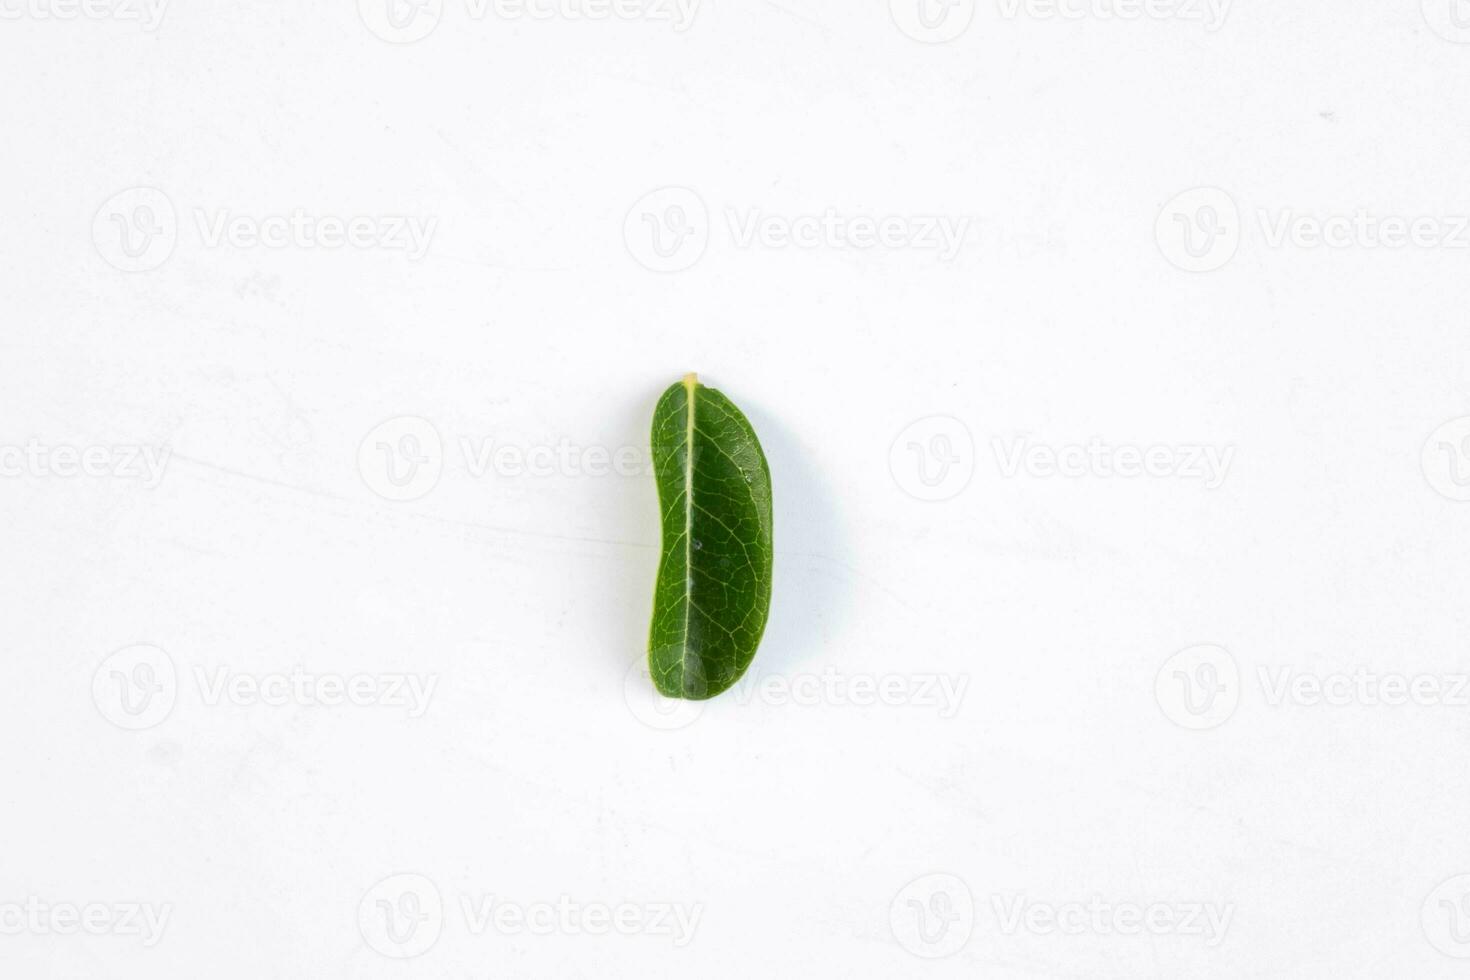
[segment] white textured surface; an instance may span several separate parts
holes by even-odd
[[[417,43],[387,44],[381,7],[175,3],[156,26],[111,17],[54,18],[64,0],[0,0],[0,467],[4,685],[0,685],[0,974],[8,978],[535,977],[1439,978],[1463,975],[1470,865],[1466,609],[1470,422],[1430,435],[1470,411],[1466,334],[1470,55],[1448,1],[1236,3],[1220,25],[1176,18],[1050,18],[1006,0],[953,7],[930,43],[907,1],[705,2],[689,21],[533,19],[449,0]],[[483,446],[645,448],[653,400],[689,369],[743,406],[767,445],[777,494],[778,581],[758,681],[690,713],[658,714],[629,669],[643,648],[658,541],[650,479],[475,462]],[[288,228],[285,247],[250,247],[248,230],[299,209],[305,218],[414,217],[424,248],[322,247]],[[408,673],[431,685],[426,706],[321,704],[321,690],[214,695],[217,680],[259,683],[297,670],[381,687]],[[168,914],[161,935],[58,935],[51,909],[132,903]],[[651,924],[660,904],[699,913],[692,934],[587,935],[556,903]],[[889,218],[893,241],[963,228],[954,248],[856,247],[836,219]],[[1274,238],[1283,221],[1362,213],[1339,248]],[[1158,923],[1198,905],[1229,923],[1116,932],[1155,903]],[[378,444],[413,449],[428,457],[417,483],[389,484]],[[384,911],[408,887],[425,901],[419,932],[386,933]],[[1431,218],[1418,245],[1371,247],[1384,218]],[[119,472],[130,446],[169,450],[161,481]],[[118,700],[141,662],[164,689],[137,715]],[[1082,466],[1082,476],[1046,476],[1042,454],[1008,472],[1012,451],[1040,446]],[[1439,686],[1431,704],[1381,704],[1393,681]],[[1156,477],[1100,473],[1156,445]],[[168,233],[127,255],[117,222],[136,222]],[[89,449],[103,476],[69,475],[63,446]],[[1179,685],[1205,667],[1225,689],[1210,703]],[[1214,481],[1175,471],[1208,449],[1223,464]],[[855,704],[854,678],[906,703]],[[477,913],[490,895],[511,910],[484,929]],[[1348,703],[1310,705],[1314,677]],[[816,245],[777,247],[788,223]],[[1308,686],[1277,698],[1284,669]]]

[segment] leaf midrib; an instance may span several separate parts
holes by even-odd
[[[684,625],[682,633],[680,668],[680,688],[687,691],[687,665],[689,657],[689,630],[692,606],[693,548],[695,401],[698,384],[697,374],[691,373],[684,377],[683,382],[686,392],[686,413],[685,508],[684,538],[686,563],[683,586],[684,602]]]

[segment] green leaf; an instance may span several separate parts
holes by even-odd
[[[753,659],[767,621],[772,581],[772,496],[769,468],[752,426],[738,408],[720,392],[703,386],[693,373],[664,392],[655,409],[652,430],[652,453],[662,517],[662,551],[656,584],[649,647],[650,673],[658,690],[666,696],[695,700],[712,698],[737,682]]]

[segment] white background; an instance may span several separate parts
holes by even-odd
[[[152,28],[105,4],[71,20],[40,0],[0,0],[0,439],[5,683],[0,686],[0,975],[19,978],[980,977],[995,978],[1460,977],[1470,935],[1467,874],[1470,706],[1451,693],[1466,657],[1467,428],[1439,428],[1470,413],[1466,287],[1470,57],[1449,1],[1238,3],[1215,25],[1200,6],[1125,19],[984,1],[934,7],[928,35],[906,0],[706,0],[688,21],[515,16],[447,0],[420,40],[399,44],[374,4],[175,3]],[[684,716],[638,697],[658,533],[650,478],[473,466],[461,446],[638,448],[660,390],[691,369],[743,406],[764,442],[775,482],[777,562],[772,618],[749,685]],[[472,929],[462,907],[488,896],[513,905],[699,906],[693,937]],[[219,216],[257,224],[299,210],[313,220],[400,215],[434,221],[427,251],[210,239]],[[302,672],[387,684],[396,673],[434,676],[428,710],[210,696],[207,680]],[[741,239],[729,215],[793,224],[831,212],[841,218],[969,220],[961,250]],[[1133,476],[1003,465],[1016,442],[1046,452],[1086,445],[1232,453],[1219,486],[1176,470]],[[1223,937],[1179,928],[1123,935],[1112,918],[1055,931],[1005,921],[1015,902],[1230,910]],[[1272,238],[1279,221],[1360,213],[1441,222],[1449,241],[1393,248]],[[1434,705],[1269,697],[1281,670],[1318,679],[1362,671],[1445,684]],[[168,908],[163,936],[61,934],[37,905]],[[375,451],[427,423],[440,446],[418,442],[439,478],[390,501]],[[443,901],[415,945],[386,943],[374,917],[405,881]],[[109,471],[87,476],[21,454],[28,447],[103,448]],[[140,658],[155,668],[154,715],[129,715],[123,699]],[[659,273],[650,229],[683,219],[692,244]],[[127,446],[169,451],[161,482],[128,470]],[[914,939],[918,910],[953,912],[934,943]],[[965,686],[953,712],[922,695],[937,678]],[[854,677],[908,693],[873,704],[849,691]],[[163,232],[128,258],[120,227]]]

